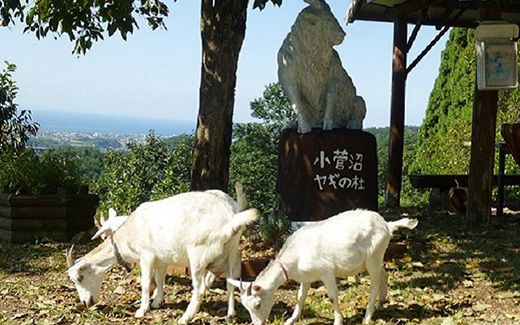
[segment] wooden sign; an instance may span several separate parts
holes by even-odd
[[[284,211],[291,221],[309,221],[322,220],[343,211],[358,208],[377,210],[377,154],[375,137],[371,134],[360,130],[338,129],[327,131],[319,129],[313,129],[310,133],[301,134],[292,129],[287,129],[282,134],[280,138],[277,186],[277,191],[281,197]]]

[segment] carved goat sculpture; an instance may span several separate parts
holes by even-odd
[[[279,81],[298,119],[298,132],[307,133],[313,128],[322,128],[326,130],[337,128],[361,129],[366,110],[363,98],[356,95],[356,90],[350,77],[343,68],[338,53],[332,48],[343,41],[345,33],[332,13],[329,6],[322,0],[305,0],[309,5],[300,13],[278,52],[278,75]]]

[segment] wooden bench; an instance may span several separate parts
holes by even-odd
[[[423,189],[430,188],[434,188],[447,189],[453,187],[468,187],[468,175],[464,174],[439,174],[437,175],[411,175],[409,176],[411,184],[415,188]],[[504,186],[513,185],[520,185],[520,175],[503,175],[503,182]],[[498,186],[499,175],[493,175],[493,186]]]
[[[454,187],[468,187],[468,175],[464,174],[439,174],[437,175],[410,175],[409,177],[412,187],[422,189],[431,188],[448,189]],[[505,175],[505,158],[506,154],[511,154],[510,150],[506,144],[498,144],[499,152],[499,174],[493,176],[493,186],[498,186],[497,199],[497,217],[503,217],[504,195],[504,186],[520,185],[520,175]]]

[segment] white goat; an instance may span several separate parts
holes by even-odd
[[[92,240],[100,237],[104,240],[112,233],[116,230],[127,220],[128,216],[117,216],[117,212],[112,208],[110,208],[108,214],[108,219],[101,218],[99,226],[96,222],[96,225],[98,229],[96,233],[92,236]]]
[[[323,282],[334,308],[334,325],[343,324],[343,318],[339,306],[336,281],[336,277],[344,277],[365,271],[369,272],[371,283],[370,297],[363,323],[369,323],[374,312],[376,300],[379,297],[379,307],[384,303],[387,291],[387,275],[383,266],[383,257],[393,233],[400,228],[414,229],[418,220],[405,218],[392,222],[387,222],[376,212],[364,210],[345,211],[326,220],[304,226],[290,236],[275,259],[261,272],[253,283],[243,283],[236,280],[228,279],[229,282],[240,288],[242,304],[248,310],[255,325],[265,324],[268,318],[274,302],[273,297],[275,290],[290,279],[296,280],[301,283],[298,293],[298,302],[291,317],[284,324],[294,324],[301,315],[302,307],[311,283],[319,280]]]
[[[167,265],[190,267],[193,287],[191,300],[179,323],[187,324],[199,310],[203,294],[207,286],[205,279],[209,272],[216,274],[225,274],[229,277],[238,277],[240,273],[240,253],[238,247],[241,233],[244,226],[258,219],[258,212],[254,209],[240,212],[245,205],[244,193],[237,193],[239,203],[235,202],[229,195],[216,189],[203,192],[190,192],[181,194],[162,200],[144,203],[137,208],[128,218],[111,236],[92,251],[72,264],[72,249],[67,253],[68,273],[75,285],[80,299],[87,307],[97,302],[105,272],[117,263],[124,264],[139,262],[141,272],[141,304],[134,316],[143,317],[150,305],[149,289],[153,277],[157,286],[152,296],[152,308],[158,308],[163,298],[163,287]],[[228,284],[228,316],[235,316],[233,286]]]

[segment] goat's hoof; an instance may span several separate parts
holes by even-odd
[[[135,314],[135,318],[140,318],[144,317],[146,310],[138,309]]]
[[[185,325],[187,325],[189,323],[189,319],[188,318],[183,316],[184,317],[182,317],[178,320],[178,324]]]
[[[343,325],[343,319],[341,318],[339,319],[335,319],[334,324],[335,325]]]
[[[151,308],[155,309],[159,309],[162,302],[163,301],[153,301],[151,305]]]
[[[293,319],[292,318],[288,319],[288,320],[284,322],[284,325],[292,325],[296,323],[296,319]]]
[[[226,315],[225,320],[227,322],[232,322],[236,320],[237,319],[236,314],[229,314],[231,315]]]

